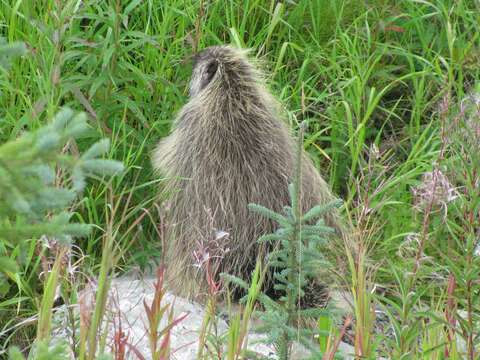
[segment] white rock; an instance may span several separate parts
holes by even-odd
[[[121,318],[122,330],[128,337],[128,342],[147,359],[151,359],[148,337],[146,331],[147,318],[143,302],[151,305],[154,295],[154,288],[155,278],[151,277],[140,280],[125,277],[114,279],[111,285],[108,324],[109,342],[115,333],[114,319],[118,325],[118,319]],[[187,314],[186,318],[172,328],[170,341],[171,347],[171,358],[181,360],[195,360],[197,355],[199,333],[205,313],[204,306],[167,293],[164,299],[163,305],[167,303],[174,304],[174,319]],[[248,348],[253,351],[269,359],[276,359],[274,347],[266,345],[262,342],[266,335],[250,332],[248,336]],[[59,311],[57,311],[54,320],[57,325],[53,335],[53,339],[72,339],[72,331],[67,319],[66,308],[64,307]],[[296,343],[293,349],[292,359],[303,359],[308,357],[308,350]],[[227,323],[217,316],[217,327],[219,335],[225,334],[228,329]],[[343,354],[353,354],[353,348],[347,344],[341,343],[340,348]],[[127,349],[127,358],[132,359],[139,359],[133,353],[131,349]],[[162,329],[168,324],[165,317],[158,328]],[[348,356],[344,359],[354,359]],[[78,313],[78,308],[74,311]]]

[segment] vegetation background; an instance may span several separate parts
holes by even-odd
[[[2,144],[45,126],[64,105],[87,114],[89,129],[64,149],[72,155],[83,153],[104,136],[112,143],[105,158],[122,161],[126,170],[110,180],[91,182],[70,208],[75,222],[95,225],[89,236],[73,240],[67,265],[59,279],[64,303],[75,303],[82,284],[106,270],[102,258],[107,243],[116,255],[111,259],[117,274],[134,267],[149,268],[152,258],[161,259],[161,204],[155,203],[155,192],[162,180],[153,176],[149,155],[158,140],[167,135],[176,112],[186,101],[191,55],[206,46],[227,43],[250,48],[265,70],[270,88],[284,105],[293,131],[301,121],[308,121],[304,145],[336,193],[345,200],[344,214],[355,225],[355,246],[337,249],[335,271],[338,285],[353,293],[356,326],[354,342],[358,356],[374,358],[379,354],[392,358],[446,359],[450,358],[480,359],[480,51],[480,2],[473,0],[373,0],[368,2],[349,0],[245,1],[171,0],[98,1],[94,0],[0,0],[0,33],[8,44],[21,40],[27,47],[23,57],[12,59],[9,69],[3,69],[0,76],[0,140]],[[0,254],[16,265],[15,271],[4,270],[0,275],[0,354],[12,345],[29,346],[38,333],[34,319],[44,302],[47,274],[55,262],[56,249],[33,235],[16,244],[0,233]],[[391,332],[389,336],[373,336],[372,308],[382,309]],[[1,190],[0,199],[6,200],[6,191]]]

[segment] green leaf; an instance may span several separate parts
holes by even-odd
[[[44,131],[40,131],[37,135],[37,139],[35,143],[35,149],[40,152],[45,153],[57,150],[61,144],[60,137],[57,133],[49,131],[46,128]]]
[[[240,278],[227,273],[221,273],[220,276],[225,282],[225,284],[231,283],[237,286],[246,290],[250,289],[249,288],[249,284],[242,279],[240,279]]]
[[[328,337],[333,325],[330,316],[322,314],[318,319],[318,328],[320,331],[319,341],[320,349],[321,352],[325,352],[327,349],[327,345]]]
[[[70,108],[66,107],[64,107],[57,113],[52,122],[51,126],[54,132],[58,134],[63,132],[71,121],[73,117],[73,112]]]
[[[20,193],[16,188],[10,188],[10,193],[6,196],[8,200],[9,204],[13,210],[21,214],[30,214],[31,212],[31,207],[29,203]]]
[[[103,176],[106,175],[114,175],[122,172],[124,168],[122,163],[114,160],[94,159],[90,159],[92,160],[87,160],[82,162],[82,169],[88,176],[95,175]]]
[[[58,343],[51,345],[46,341],[42,341],[34,345],[29,355],[29,359],[42,360],[70,360],[71,358],[69,349],[68,345],[66,341],[61,341]]]
[[[248,204],[248,209],[252,211],[260,214],[270,219],[275,221],[281,225],[282,226],[289,227],[290,223],[287,218],[267,208],[260,205],[254,204]]]
[[[72,174],[73,189],[78,193],[82,192],[86,185],[85,175],[84,174],[80,166],[78,166],[73,169]]]
[[[10,67],[10,63],[13,58],[23,55],[27,52],[27,48],[23,42],[14,42],[10,44],[5,44],[5,40],[2,36],[0,39],[0,67],[7,69]]]
[[[323,205],[317,205],[310,210],[302,217],[302,221],[304,222],[308,222],[326,213],[330,212],[333,208],[337,208],[341,206],[343,203],[342,201],[337,199],[327,204]]]
[[[285,236],[282,234],[275,233],[273,234],[269,234],[261,236],[257,241],[259,243],[271,242],[275,242],[280,240]]]
[[[76,115],[63,132],[63,136],[67,138],[78,138],[87,132],[89,128],[88,123],[87,125],[86,114],[84,113],[80,113]]]
[[[46,187],[39,192],[37,198],[33,200],[32,205],[33,211],[41,212],[48,210],[56,210],[63,209],[69,206],[76,197],[76,193],[69,189],[52,187]]]
[[[64,232],[69,235],[73,237],[84,237],[88,236],[91,232],[92,228],[92,225],[90,224],[71,223],[64,227]]]
[[[133,0],[126,6],[123,12],[124,16],[128,16],[129,13],[143,1],[141,0]]]
[[[23,360],[25,359],[21,351],[16,347],[11,347],[9,350],[9,360]]]
[[[3,273],[0,273],[0,299],[5,299],[11,288],[11,287],[6,277]],[[12,305],[17,305],[19,302],[18,298],[14,298],[9,300],[12,302]],[[0,302],[0,307],[4,308],[8,306],[8,300],[6,301]]]
[[[83,154],[81,158],[84,160],[91,159],[93,159],[108,152],[110,146],[110,142],[109,139],[102,139],[93,145]]]
[[[22,173],[26,176],[33,176],[37,177],[42,180],[42,182],[46,185],[50,185],[54,183],[55,179],[55,172],[52,167],[46,164],[33,164],[35,165],[27,166],[23,169],[21,169]]]
[[[111,354],[103,353],[99,355],[96,358],[96,360],[112,360],[113,358]]]
[[[2,256],[0,256],[0,271],[3,272],[18,273],[18,267],[16,262],[8,257]]]

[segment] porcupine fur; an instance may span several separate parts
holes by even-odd
[[[209,271],[229,273],[248,280],[255,265],[258,253],[263,254],[267,250],[256,242],[259,237],[276,229],[276,224],[260,215],[249,211],[247,207],[248,203],[255,203],[278,212],[289,203],[288,184],[292,182],[295,159],[295,142],[290,134],[290,129],[282,117],[281,108],[273,96],[268,92],[256,67],[248,60],[246,51],[227,46],[216,46],[205,49],[195,56],[190,88],[189,100],[179,112],[170,135],[161,140],[154,152],[153,163],[155,168],[168,179],[163,192],[169,194],[167,219],[169,224],[165,251],[168,287],[178,295],[201,300],[207,292],[208,286],[203,262],[206,257],[210,258]],[[306,153],[302,153],[301,204],[304,211],[318,204],[325,203],[334,199],[327,183],[323,180]],[[326,218],[327,223],[342,232],[342,224],[337,212],[333,211]],[[203,253],[197,250],[203,246]]]

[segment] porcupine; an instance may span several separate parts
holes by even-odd
[[[153,154],[153,166],[168,178],[163,191],[170,194],[169,204],[167,240],[164,251],[167,264],[167,279],[170,290],[181,296],[198,299],[207,293],[207,283],[205,273],[199,263],[198,247],[206,238],[215,239],[214,245],[210,244],[201,256],[210,258],[210,271],[229,273],[247,280],[255,266],[257,255],[267,250],[256,242],[261,235],[275,231],[277,224],[247,209],[248,203],[255,203],[278,212],[289,203],[288,186],[292,181],[295,167],[295,142],[291,135],[287,123],[283,120],[281,108],[273,96],[268,92],[256,67],[248,60],[246,51],[228,46],[215,46],[206,49],[195,56],[189,92],[189,100],[180,111],[174,123],[173,132],[159,143]],[[307,154],[302,152],[301,207],[305,211],[316,205],[328,202],[334,199],[328,185],[322,178]],[[326,222],[341,233],[343,228],[338,212],[334,210],[326,216]]]

